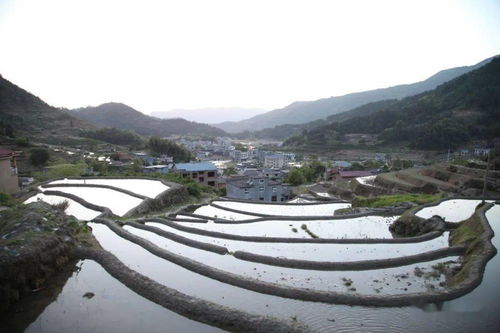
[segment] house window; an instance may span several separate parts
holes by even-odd
[[[272,188],[272,192],[276,192],[277,190],[277,189],[274,185]]]
[[[264,179],[260,179],[259,181],[262,185],[265,181]]]
[[[245,194],[248,194],[249,193],[249,189],[245,188],[244,191]]]
[[[260,200],[263,201],[264,199],[264,197],[260,197]]]
[[[277,200],[277,196],[275,195],[273,195],[271,199],[271,201],[276,202]]]
[[[214,177],[215,175],[216,174],[212,171],[208,172],[208,175],[206,176],[210,177]]]
[[[204,182],[204,177],[199,177],[199,182]]]
[[[265,188],[262,186],[260,186],[259,189],[260,192],[264,192]]]

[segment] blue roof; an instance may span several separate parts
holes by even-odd
[[[334,161],[333,165],[339,167],[343,167],[347,168],[352,166],[353,165],[349,162],[345,161]]]
[[[184,170],[188,172],[210,171],[216,171],[217,169],[215,165],[211,162],[197,162],[193,163],[189,162],[191,163],[179,163],[174,166],[178,170]]]

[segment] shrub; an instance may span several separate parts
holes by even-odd
[[[42,166],[46,165],[50,158],[50,155],[48,150],[43,148],[36,148],[31,150],[30,159],[31,164],[35,166]]]
[[[54,204],[51,206],[63,212],[69,207],[69,202],[68,200],[64,200],[56,204]]]

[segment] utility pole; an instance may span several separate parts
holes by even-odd
[[[487,185],[487,180],[489,169],[490,162],[491,148],[488,152],[488,156],[487,163],[486,171],[484,175],[483,188],[482,197],[483,199],[482,201],[484,204],[485,200],[485,196]]]

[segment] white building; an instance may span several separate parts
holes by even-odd
[[[272,154],[274,155],[269,155],[265,156],[264,165],[267,168],[273,168],[282,169],[285,164],[285,156],[282,154]]]

